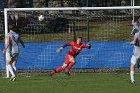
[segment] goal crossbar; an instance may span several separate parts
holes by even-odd
[[[117,7],[57,7],[43,8],[5,8],[4,11],[13,11],[11,10],[16,11],[14,10],[19,11],[33,11],[46,10],[106,10],[113,9],[111,10],[120,9],[140,9],[140,6],[121,6]]]

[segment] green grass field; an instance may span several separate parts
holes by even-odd
[[[72,76],[68,76],[57,74],[52,77],[52,78],[46,75],[36,76],[27,77],[23,76],[19,76],[17,77],[17,81],[13,82],[9,81],[9,79],[4,78],[0,78],[0,93],[139,93],[140,83],[140,77],[139,79],[140,74],[136,74],[136,84],[134,85],[130,84],[129,81],[129,74],[123,73],[124,74],[104,73],[76,73],[76,74]]]

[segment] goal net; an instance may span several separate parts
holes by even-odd
[[[19,19],[15,21],[16,27],[16,32],[20,34],[25,43],[26,47],[27,48],[23,49],[20,44],[20,53],[17,65],[18,70],[25,70],[29,72],[38,71],[44,71],[54,69],[59,66],[62,65],[65,59],[65,55],[70,47],[65,48],[62,53],[56,53],[56,49],[60,47],[64,44],[68,42],[76,40],[76,37],[83,36],[83,43],[87,44],[90,43],[93,47],[90,49],[83,49],[81,53],[77,56],[76,61],[77,62],[73,68],[75,68],[77,72],[83,71],[83,69],[91,70],[99,68],[100,69],[113,69],[128,68],[130,64],[130,60],[132,53],[133,46],[128,43],[131,38],[131,32],[133,27],[132,24],[132,20],[138,20],[136,19],[140,14],[139,6],[135,6],[131,7],[76,7],[70,8],[72,7],[62,8],[22,8],[4,9],[5,17],[5,34],[9,33],[8,32],[7,27],[9,23],[10,25],[11,15],[18,15]],[[38,17],[39,15],[44,15],[44,20],[39,22]]]

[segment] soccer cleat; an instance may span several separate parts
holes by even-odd
[[[135,81],[130,81],[131,84],[135,84]]]
[[[12,81],[16,81],[16,77],[14,77]]]
[[[70,72],[65,72],[66,75],[69,76],[71,75]]]
[[[15,75],[13,76],[11,76],[10,81],[15,81],[16,79]]]

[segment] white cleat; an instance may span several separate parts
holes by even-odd
[[[135,81],[130,81],[131,84],[135,84]]]
[[[10,81],[15,81],[16,79],[15,75],[13,76],[11,76]]]

